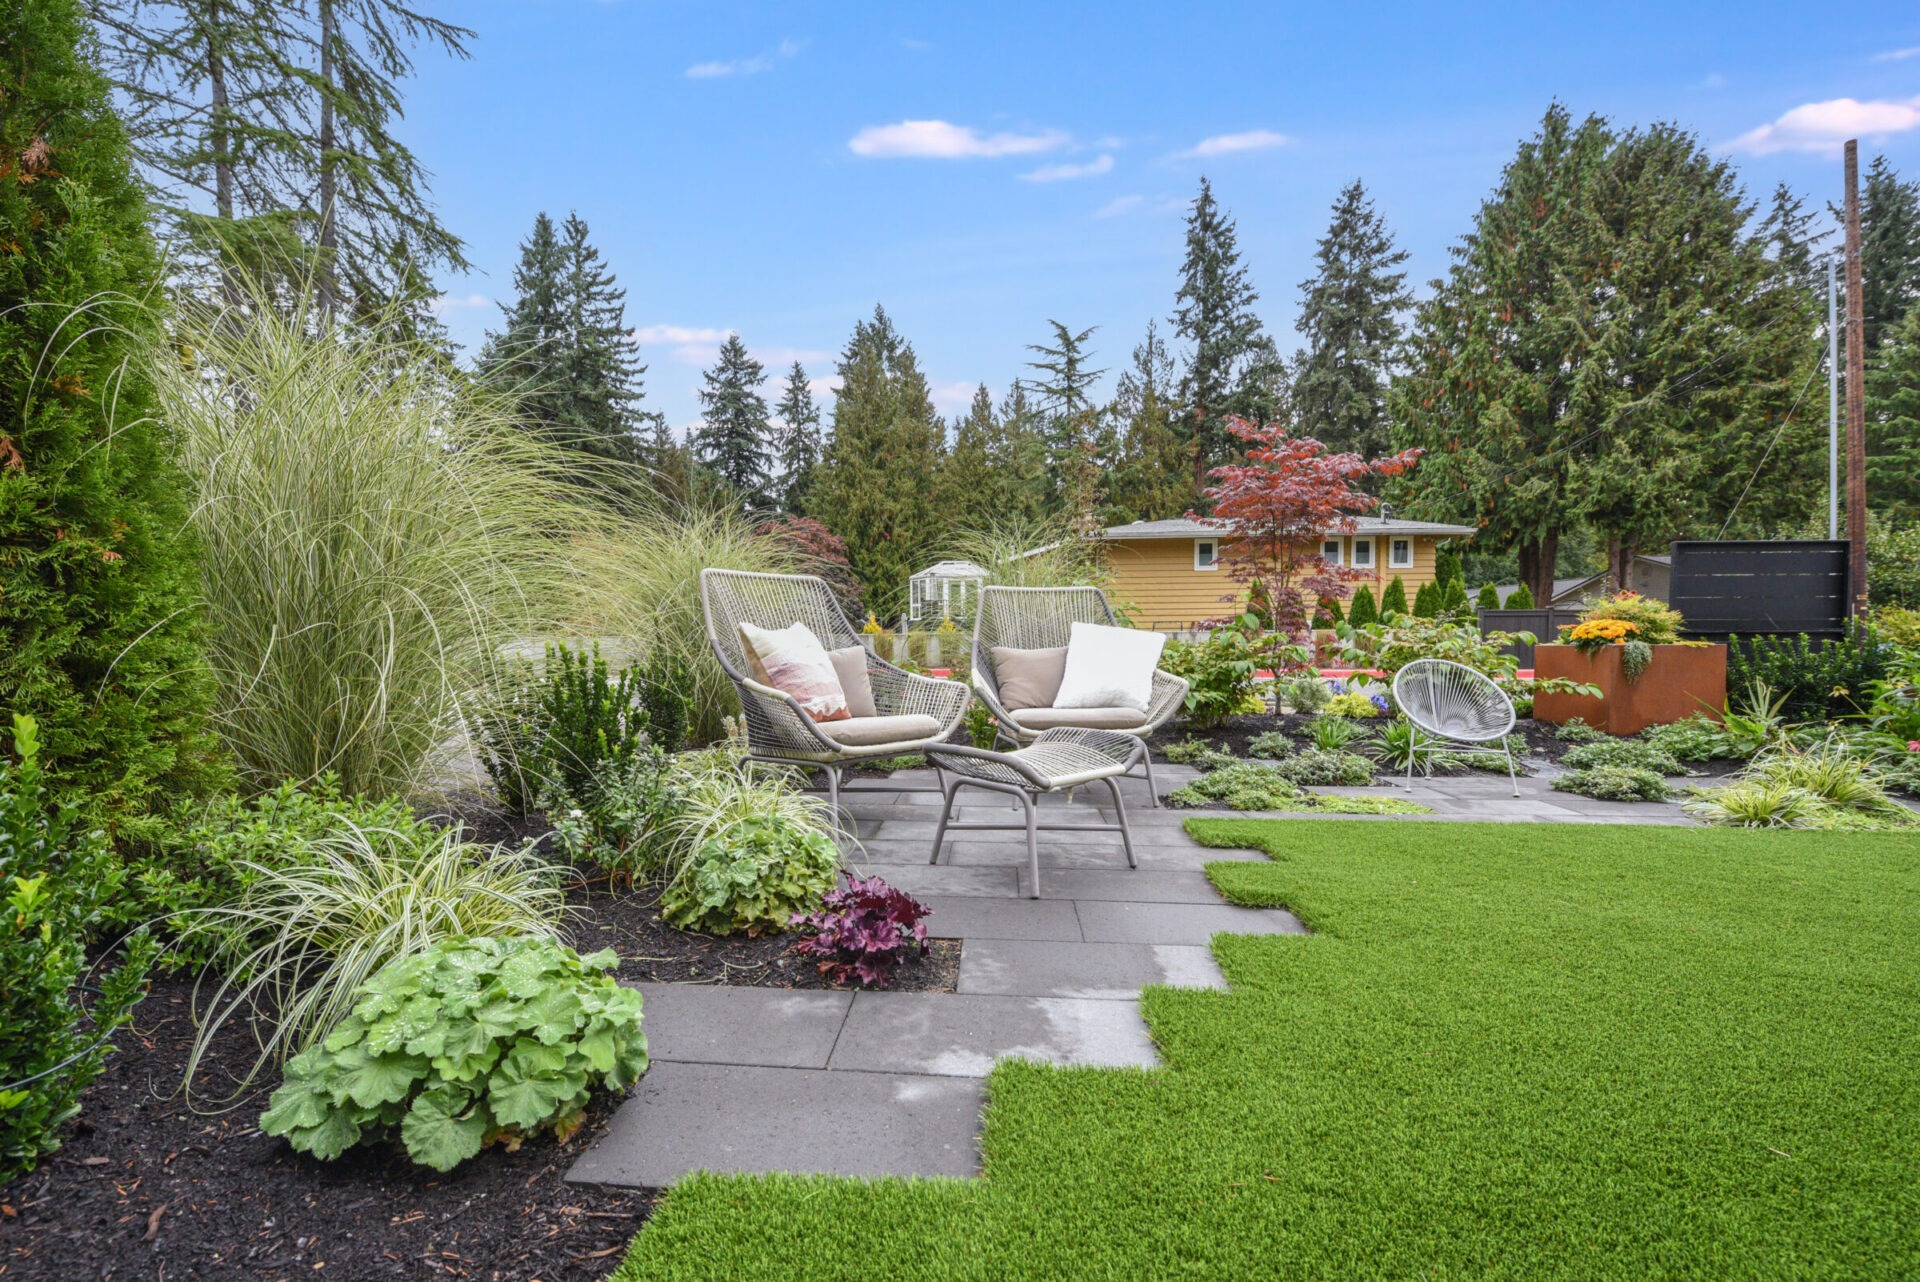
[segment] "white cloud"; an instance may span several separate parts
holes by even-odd
[[[1807,104],[1793,108],[1771,123],[1746,132],[1725,145],[1728,149],[1762,155],[1788,150],[1833,153],[1848,139],[1864,136],[1878,137],[1920,129],[1920,96],[1909,99],[1860,101],[1849,97]]]
[[[795,361],[804,364],[813,364],[834,359],[834,353],[821,350],[789,347],[766,347],[752,346],[749,353],[767,368],[770,377],[777,375],[783,378]]]
[[[1068,142],[1067,134],[1054,130],[1028,134],[1013,133],[981,134],[975,129],[938,120],[909,121],[895,124],[862,128],[849,142],[849,148],[857,155],[876,158],[929,158],[946,159],[989,158],[1040,153],[1056,149]]]
[[[1142,205],[1145,199],[1142,195],[1133,194],[1116,197],[1096,211],[1095,216],[1101,218],[1113,218],[1127,213]]]
[[[462,298],[457,298],[450,296],[438,296],[429,303],[430,310],[436,315],[443,316],[453,311],[489,307],[493,301],[482,294],[475,293]]]
[[[1109,154],[1102,154],[1095,160],[1082,164],[1071,163],[1048,165],[1019,176],[1024,180],[1039,183],[1073,180],[1102,175],[1111,172],[1114,166],[1113,157]]]
[[[1879,62],[1901,61],[1913,57],[1920,56],[1920,45],[1898,49],[1885,51],[1874,55],[1872,61]]]
[[[708,61],[695,64],[687,68],[683,75],[690,79],[708,79],[755,75],[770,71],[781,61],[795,57],[804,47],[802,43],[794,40],[783,40],[775,49],[745,59]]]
[[[977,382],[957,381],[930,383],[929,390],[930,399],[938,410],[949,411],[964,409],[969,407],[978,386]]]
[[[1725,74],[1718,72],[1711,72],[1704,77],[1699,86],[1703,89],[1716,91],[1727,87],[1729,80]]]
[[[632,341],[643,346],[667,346],[671,358],[677,363],[702,367],[712,364],[717,357],[720,346],[733,331],[725,329],[680,326],[669,324],[655,324],[638,328],[631,333]]]
[[[824,377],[810,380],[809,386],[816,403],[823,402],[829,397],[837,394],[845,381],[838,375]]]
[[[1181,154],[1187,158],[1206,158],[1274,148],[1289,144],[1293,140],[1286,135],[1268,129],[1257,129],[1238,133],[1208,137],[1191,149]]]

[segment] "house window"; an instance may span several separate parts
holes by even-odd
[[[1323,541],[1321,556],[1328,565],[1337,566],[1342,564],[1342,542],[1338,539],[1328,539]]]
[[[1403,538],[1390,539],[1390,568],[1411,568],[1414,562],[1412,540]]]
[[[1361,539],[1355,538],[1352,544],[1352,564],[1354,568],[1369,569],[1374,567],[1373,552],[1373,541],[1369,539]]]
[[[1217,541],[1212,539],[1195,539],[1194,544],[1194,570],[1199,571],[1213,571],[1218,569],[1217,552]]]

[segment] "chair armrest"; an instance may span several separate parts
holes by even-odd
[[[768,746],[789,748],[803,747],[811,751],[841,752],[841,746],[821,734],[813,720],[790,694],[747,678],[737,677],[733,680],[740,698],[750,746],[754,746],[756,732],[770,732],[775,739],[784,741]],[[748,699],[753,700],[758,716],[748,715]]]
[[[921,713],[935,717],[943,725],[943,732],[949,732],[959,724],[970,699],[968,687],[959,681],[919,676],[888,665],[870,670],[877,712],[883,714]]]
[[[1143,735],[1158,729],[1173,717],[1183,706],[1191,686],[1187,680],[1156,668],[1153,679],[1151,697],[1146,721],[1136,732]]]

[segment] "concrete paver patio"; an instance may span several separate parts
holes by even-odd
[[[1040,900],[1029,899],[1024,839],[1019,833],[961,834],[939,866],[928,866],[939,800],[930,772],[903,772],[890,785],[927,788],[925,792],[889,792],[856,785],[841,795],[860,845],[850,862],[927,902],[930,935],[964,940],[956,994],[810,991],[695,985],[643,985],[646,1031],[654,1064],[599,1141],[573,1165],[569,1181],[660,1188],[692,1170],[813,1172],[852,1175],[975,1175],[983,1079],[997,1058],[1016,1056],[1056,1064],[1153,1067],[1159,1061],[1137,1006],[1145,984],[1224,988],[1209,945],[1214,933],[1304,933],[1293,914],[1224,904],[1201,870],[1207,862],[1264,856],[1199,847],[1181,827],[1189,811],[1149,808],[1143,780],[1122,781],[1140,868],[1127,870],[1116,835],[1042,832]],[[1433,807],[1437,819],[1559,823],[1688,823],[1677,805],[1611,803],[1552,791],[1543,778],[1522,779],[1517,801],[1504,775],[1422,780],[1393,794]],[[1161,788],[1168,791],[1194,777],[1191,768],[1159,767]],[[1048,794],[1042,805],[1092,808],[1104,799]],[[960,807],[968,818],[1004,818],[1005,809]],[[1377,788],[1326,791],[1387,796]],[[1362,822],[1397,822],[1401,817],[1353,817]]]

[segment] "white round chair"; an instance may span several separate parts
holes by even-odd
[[[1422,750],[1453,748],[1479,752],[1496,742],[1502,747],[1516,798],[1521,795],[1508,738],[1517,721],[1515,710],[1507,695],[1485,674],[1453,661],[1422,658],[1404,666],[1395,676],[1391,685],[1397,706],[1413,727],[1413,745],[1408,757],[1406,787],[1411,788],[1414,764]]]

